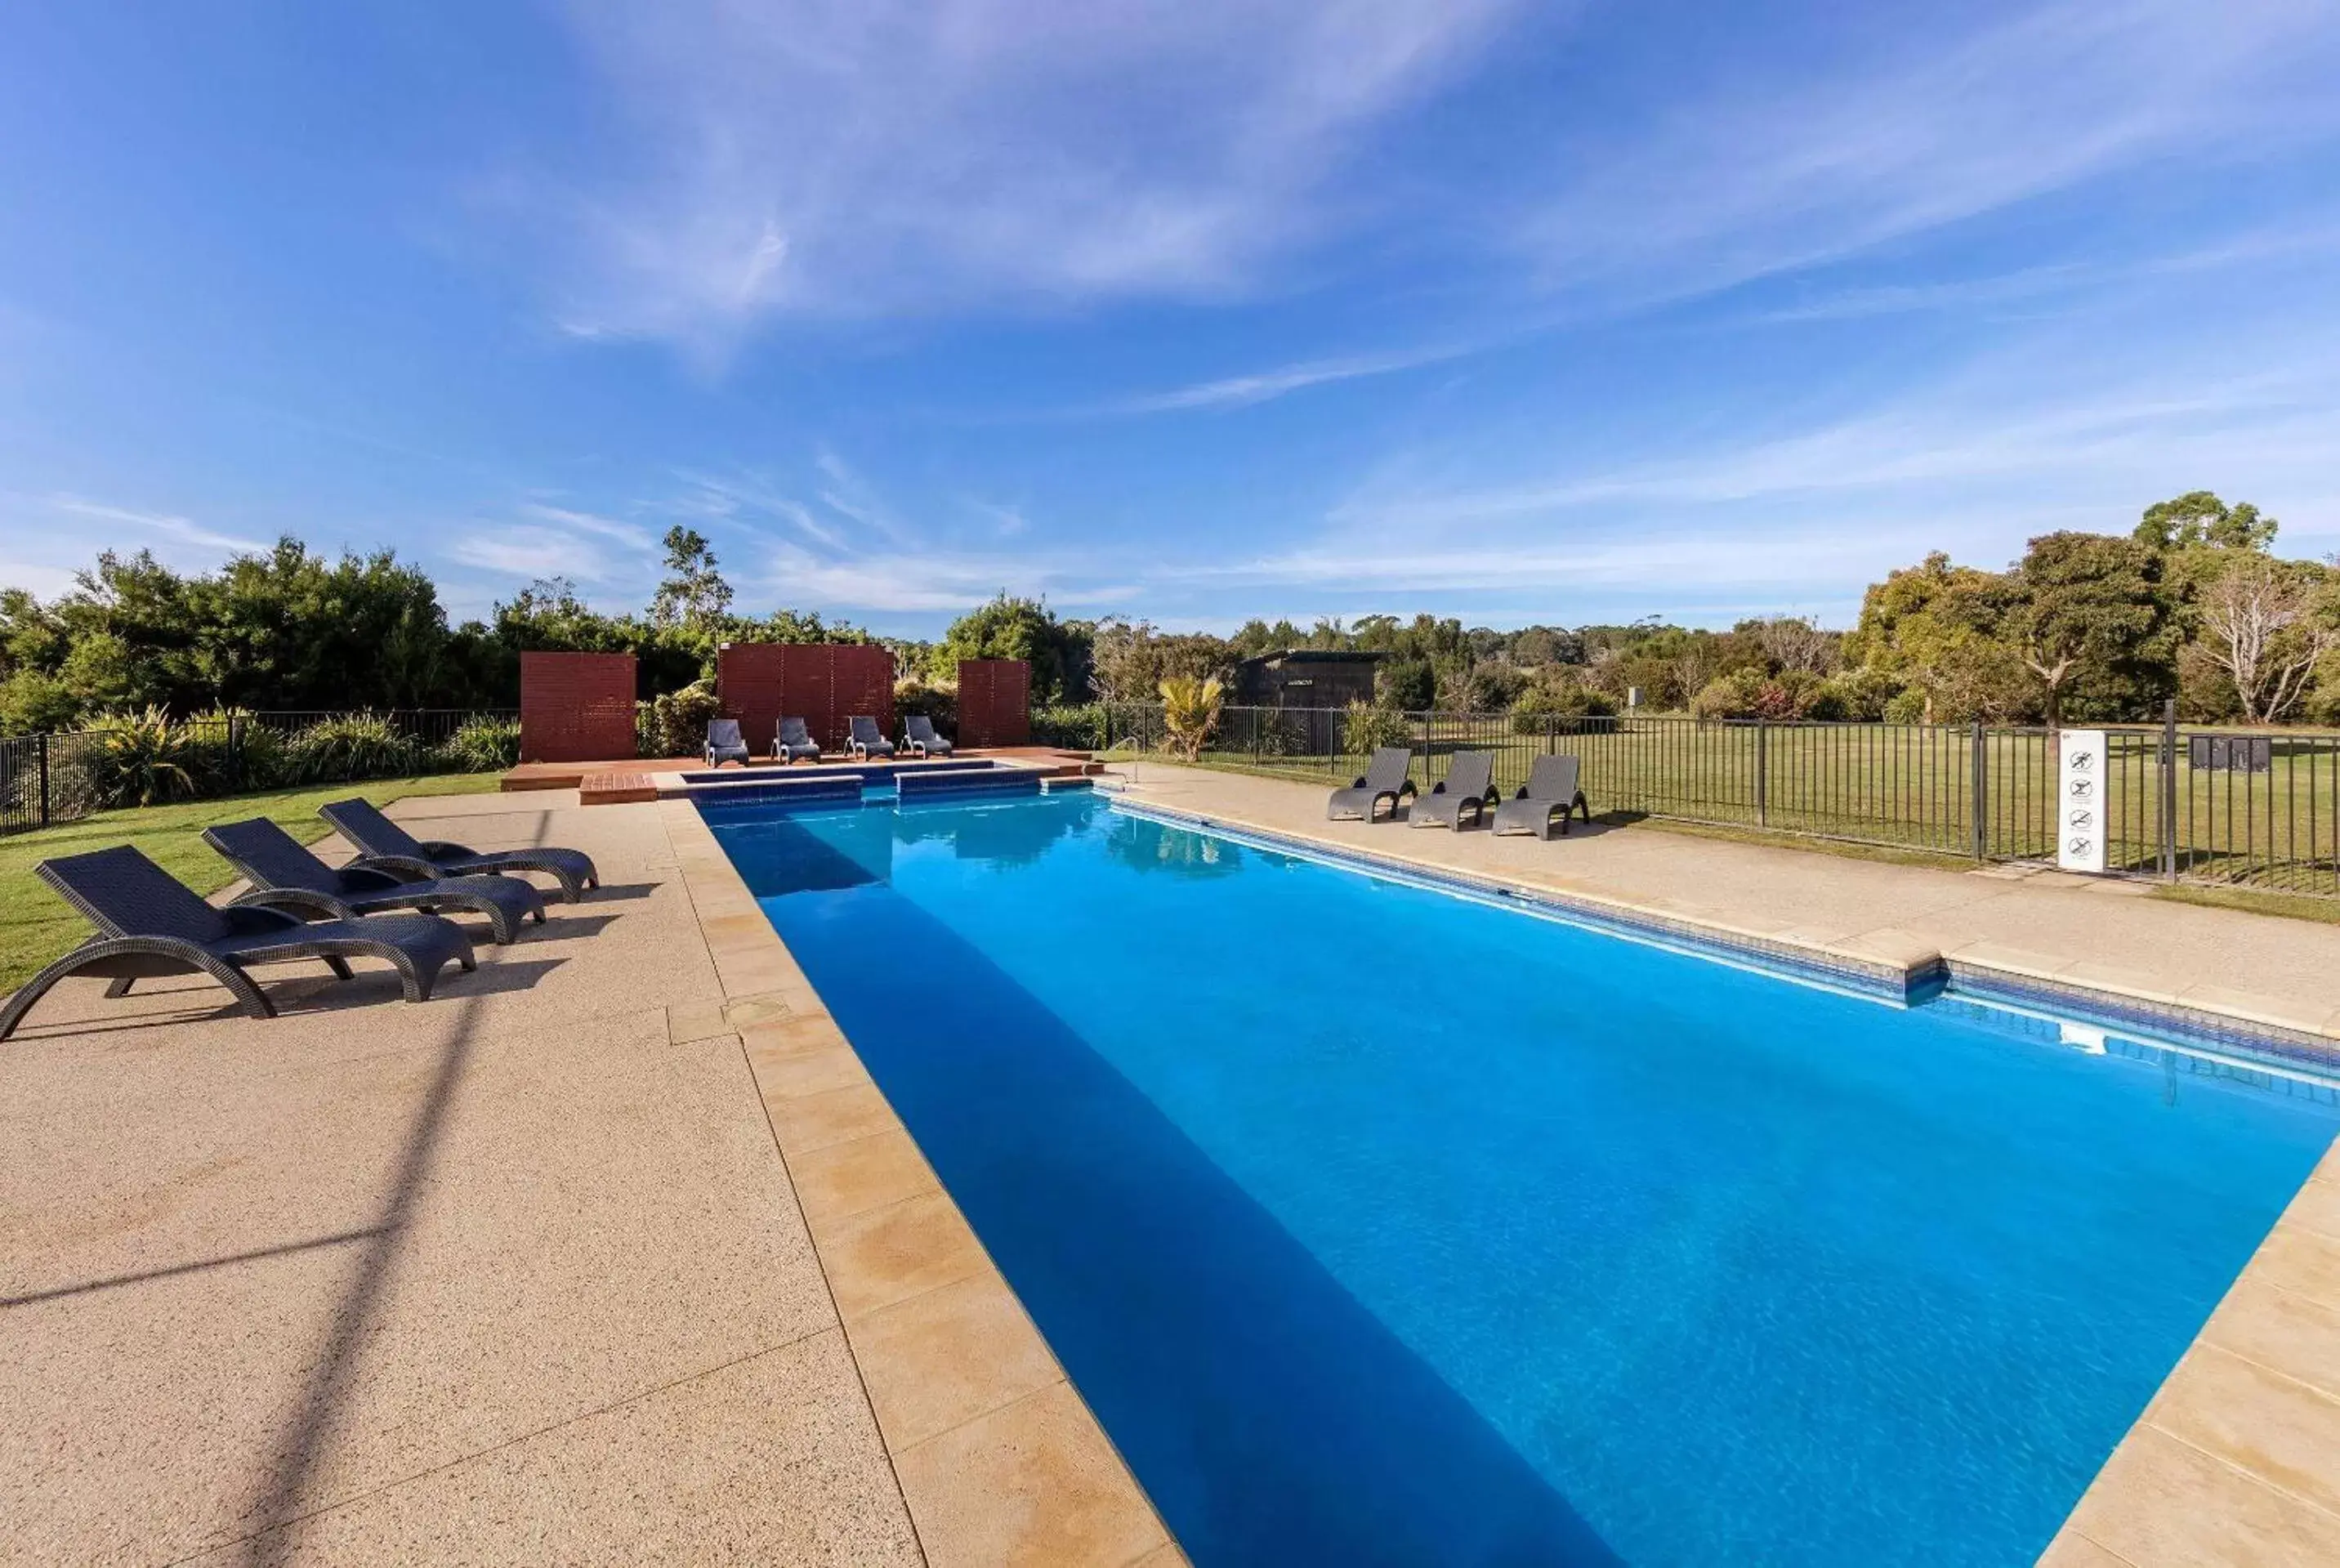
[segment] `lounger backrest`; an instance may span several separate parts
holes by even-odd
[[[395,855],[424,859],[423,846],[361,797],[322,805],[319,813],[363,855]]]
[[[259,886],[303,888],[324,893],[339,893],[342,885],[336,873],[271,819],[263,818],[210,828],[202,835],[206,842]]]
[[[35,868],[39,875],[106,937],[168,936],[200,943],[220,939],[231,934],[226,917],[133,847],[124,845],[100,851],[43,861]]]
[[[707,742],[712,749],[744,749],[739,721],[735,719],[719,719],[709,721]]]
[[[1540,800],[1570,801],[1578,794],[1581,761],[1574,754],[1542,754],[1534,759],[1528,785],[1528,798]]]
[[[1367,787],[1378,792],[1397,791],[1406,781],[1412,759],[1411,749],[1401,747],[1385,747],[1375,749],[1365,775]]]
[[[852,737],[856,741],[868,745],[882,742],[883,736],[870,717],[864,716],[851,716],[849,721]]]
[[[921,742],[928,742],[939,739],[929,718],[923,715],[913,715],[907,719],[907,733],[912,739]]]
[[[783,745],[800,746],[812,744],[808,730],[806,721],[800,718],[783,718],[779,720],[778,738]]]
[[[1483,799],[1491,790],[1493,759],[1491,753],[1477,751],[1464,751],[1453,756],[1444,786],[1447,794],[1463,799]]]

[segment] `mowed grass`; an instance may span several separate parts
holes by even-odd
[[[235,880],[234,872],[199,837],[204,827],[265,815],[304,842],[315,842],[332,831],[316,814],[322,803],[359,795],[378,805],[411,796],[469,794],[495,790],[501,775],[481,773],[339,783],[153,807],[108,811],[45,829],[0,837],[0,996],[12,990],[92,934],[87,924],[34,874],[37,861],[129,843],[191,887],[208,895]]]

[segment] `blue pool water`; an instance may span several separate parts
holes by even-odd
[[[2100,1055],[2060,1043],[2057,1027],[1953,1001],[1903,1010],[1148,821],[1082,794],[1024,801],[708,813],[717,834],[1195,1563],[2028,1563],[2046,1543],[2340,1126],[2329,1090],[2116,1039]]]

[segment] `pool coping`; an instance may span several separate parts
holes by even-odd
[[[669,1009],[669,1034],[678,1040],[738,1036],[926,1559],[937,1566],[1056,1561],[1115,1568],[1166,1568],[1186,1561],[1164,1521],[810,983],[688,795],[655,802],[721,987],[722,999]]]
[[[2134,1424],[2115,1447],[2038,1561],[2054,1568],[2245,1568],[2340,1563],[2340,1141],[2327,1149]],[[2251,1053],[2340,1068],[2340,1041],[2324,1031],[2193,1007],[2124,987],[2077,984],[2018,961],[1987,962],[1941,954],[1912,939],[1902,953],[1798,942],[1596,895],[1504,881],[1239,819],[1132,800],[1120,789],[1108,791],[1117,811],[1390,876],[1542,906],[1585,925],[1667,945],[1724,949],[1713,956],[1889,1000],[1897,985],[1904,1003],[1928,987],[2062,1011],[2163,1034],[2200,1037]]]

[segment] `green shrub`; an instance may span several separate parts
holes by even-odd
[[[1412,746],[1413,728],[1403,711],[1359,700],[1349,704],[1343,726],[1343,749],[1350,755],[1366,756],[1383,746]]]
[[[1108,745],[1107,709],[1102,702],[1036,706],[1031,716],[1031,736],[1036,744],[1078,749],[1101,749]]]
[[[151,706],[142,710],[107,715],[97,720],[80,759],[94,801],[103,807],[145,806],[193,795],[196,779],[187,764],[186,734],[160,707]]]
[[[1762,719],[1783,721],[1834,716],[1816,710],[1838,707],[1837,699],[1822,697],[1826,682],[1810,671],[1784,670],[1771,676],[1752,669],[1740,669],[1715,678],[1691,700],[1692,716],[1706,719]]]
[[[1885,721],[1899,724],[1914,724],[1923,722],[1926,716],[1926,694],[1917,688],[1909,688],[1893,696],[1884,707]]]
[[[956,690],[910,676],[898,680],[894,687],[894,708],[897,723],[913,715],[927,717],[945,736],[956,735],[957,710]]]
[[[59,678],[36,670],[22,668],[0,682],[0,736],[69,730],[73,728],[84,705],[70,685]]]
[[[190,776],[190,795],[210,797],[267,785],[274,780],[265,777],[247,783],[250,775],[243,751],[261,727],[235,710],[213,709],[180,721],[175,727],[180,739],[178,759]],[[259,744],[267,749],[274,738],[263,736]]]
[[[1528,688],[1511,707],[1513,732],[1520,735],[1542,735],[1551,721],[1613,716],[1618,711],[1613,698],[1572,680],[1548,682],[1540,680]]]
[[[1812,716],[1874,722],[1884,718],[1888,706],[1903,690],[1900,681],[1884,671],[1862,667],[1846,670],[1827,679],[1812,705]],[[1824,702],[1831,711],[1824,715],[1819,710]]]
[[[703,679],[637,705],[638,749],[643,755],[657,758],[686,757],[700,753],[705,746],[708,723],[721,714],[711,680]],[[769,748],[773,736],[742,736],[752,749]]]
[[[289,781],[302,783],[335,782],[421,772],[423,749],[386,717],[371,712],[326,717],[292,736],[284,743],[284,769]]]
[[[437,770],[471,773],[505,770],[518,764],[520,747],[520,727],[517,720],[476,714],[466,719],[447,739],[431,750],[428,761]]]

